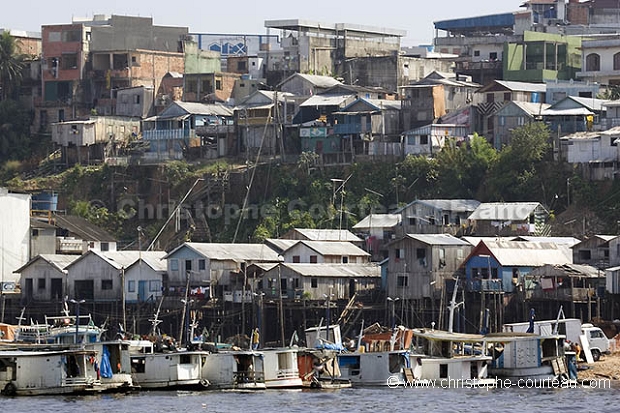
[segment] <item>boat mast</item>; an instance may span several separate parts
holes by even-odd
[[[456,308],[460,305],[464,305],[464,301],[459,302],[461,303],[456,303],[456,297],[458,289],[458,276],[455,281],[454,287],[451,300],[449,305],[448,308],[450,312],[449,315],[448,332],[451,333],[453,332],[454,312]]]

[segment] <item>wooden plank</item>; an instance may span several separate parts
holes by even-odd
[[[417,380],[416,379],[414,375],[413,370],[412,368],[404,368],[404,372],[406,381],[408,383],[413,383]]]
[[[587,337],[583,334],[579,336],[580,342],[584,356],[585,354],[587,364],[593,364],[594,360],[589,347],[589,343]]]

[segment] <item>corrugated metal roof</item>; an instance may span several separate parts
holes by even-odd
[[[272,249],[268,246],[263,244],[234,243],[202,243],[186,242],[169,253],[163,259],[167,259],[180,249],[186,247],[190,248],[199,254],[213,260],[244,262],[260,261],[267,262],[277,262],[281,260],[277,252]]]
[[[53,220],[55,226],[61,228],[65,229],[81,238],[82,240],[87,241],[114,242],[117,240],[113,236],[103,229],[91,223],[82,217],[69,215],[61,215],[55,214]]]
[[[314,95],[303,102],[299,105],[300,107],[315,106],[339,106],[347,103],[347,101],[355,98],[355,95]]]
[[[544,111],[550,107],[551,105],[544,103],[523,102],[521,101],[513,101],[511,103],[517,106],[526,113],[533,117],[538,115],[542,115]]]
[[[190,114],[208,115],[227,116],[233,116],[233,109],[227,106],[219,104],[207,104],[195,102],[186,102],[178,101],[174,103],[176,104]]]
[[[477,246],[481,241],[489,241],[498,240],[498,237],[492,236],[494,237],[483,237],[467,236],[463,236],[461,239],[465,240],[473,246]],[[505,237],[507,238],[500,238],[508,241],[515,240],[516,237]]]
[[[586,108],[590,110],[599,112],[605,110],[606,104],[611,100],[602,99],[590,98],[574,96],[568,96],[567,98],[572,100],[578,103]]]
[[[407,234],[407,237],[429,245],[452,245],[471,246],[468,242],[455,237],[449,234]]]
[[[370,214],[364,218],[352,227],[352,229],[357,230],[367,229],[374,228],[391,228],[396,226],[400,224],[402,219],[400,214]]]
[[[459,212],[471,212],[480,206],[481,202],[471,199],[430,199],[426,200],[416,200],[395,211],[400,212],[415,204],[420,204],[429,206],[437,210]]]
[[[342,83],[330,76],[314,75],[298,73],[295,75],[306,80],[316,86],[326,88],[340,84]]]
[[[34,257],[21,267],[15,270],[14,273],[20,273],[26,268],[32,264],[40,259],[42,259],[50,264],[60,271],[61,271],[69,265],[80,257],[80,255],[58,254],[41,254],[35,257]]]
[[[582,115],[584,116],[589,115],[593,115],[594,113],[584,107],[579,108],[559,109],[545,109],[542,113],[543,116],[577,116]]]
[[[495,80],[494,82],[501,85],[510,90],[514,91],[537,92],[546,92],[546,84],[542,83],[534,83],[513,81]]]
[[[561,247],[554,243],[546,242],[535,242],[511,241],[499,240],[501,241],[484,241],[484,243],[495,258],[502,266],[525,267],[539,267],[548,264],[565,264],[572,263],[572,250],[564,247]]]
[[[301,242],[299,240],[281,239],[274,239],[270,238],[265,240],[265,243],[273,248],[274,248],[282,252],[287,250],[299,242]]]
[[[315,241],[341,241],[358,242],[362,242],[362,240],[354,234],[347,230],[329,229],[319,229],[297,228],[293,229],[308,240]]]
[[[481,203],[476,210],[467,218],[473,220],[494,220],[501,221],[512,220],[517,221],[526,219],[541,205],[537,202],[517,202],[513,203]]]
[[[381,270],[380,266],[373,264],[318,264],[296,263],[283,263],[282,265],[303,276],[318,277],[343,277],[347,278],[366,277],[377,278],[381,277]]]
[[[518,236],[515,240],[521,239],[530,242],[551,242],[560,245],[566,245],[571,247],[581,242],[579,239],[572,237],[555,237],[533,236]]]
[[[333,255],[356,256],[369,256],[370,254],[350,242],[342,241],[299,241],[303,244],[320,254],[326,256]]]
[[[137,263],[141,259],[152,268],[157,271],[165,271],[167,267],[166,261],[162,259],[166,255],[165,251],[147,251],[128,250],[124,251],[108,251],[106,252],[92,251],[116,268],[119,269],[125,268],[126,269]]]

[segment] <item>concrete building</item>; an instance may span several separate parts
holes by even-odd
[[[19,275],[14,273],[15,270],[21,267],[28,262],[29,258],[30,244],[30,221],[31,195],[25,194],[12,193],[3,188],[0,188],[0,215],[2,218],[2,225],[0,225],[0,291],[13,291],[19,279]]]
[[[266,63],[266,76],[269,84],[276,84],[293,73],[312,73],[322,75],[332,75],[344,78],[344,83],[353,84],[357,82],[361,85],[382,87],[395,91],[399,85],[397,81],[398,75],[397,64],[400,47],[400,39],[406,35],[406,31],[342,23],[335,24],[295,19],[265,21],[265,28],[279,30],[281,34],[281,50],[270,52]]]
[[[42,126],[57,122],[87,117],[94,110],[101,114],[114,114],[116,106],[116,89],[138,86],[151,86],[157,97],[170,92],[161,90],[162,80],[166,73],[173,72],[183,73],[184,67],[183,41],[187,39],[188,28],[177,27],[155,26],[151,18],[111,15],[113,16],[96,15],[91,19],[74,18],[72,24],[42,25],[43,70],[42,75],[43,97],[37,104],[38,110],[36,124]]]
[[[618,164],[620,157],[617,143],[620,138],[620,127],[616,127],[606,131],[596,132],[579,132],[569,135],[560,138],[560,156],[575,167],[584,179],[595,181],[608,180],[615,180],[619,169]]]

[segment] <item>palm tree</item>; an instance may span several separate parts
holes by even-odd
[[[6,30],[0,35],[0,102],[11,96],[11,93],[22,78],[22,69],[24,66],[24,61],[23,56],[17,53],[17,42],[15,38],[11,36],[10,31]]]

